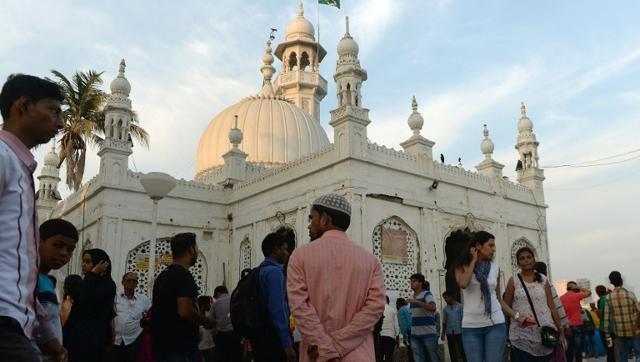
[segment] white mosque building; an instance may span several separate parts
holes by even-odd
[[[520,159],[516,184],[502,175],[503,165],[491,157],[494,147],[486,125],[479,145],[485,159],[471,171],[433,159],[432,150],[435,142],[421,134],[424,121],[414,97],[408,115],[407,138],[400,151],[370,142],[367,137],[368,128],[377,126],[368,117],[365,82],[369,76],[358,59],[359,47],[347,28],[337,47],[338,58],[333,78],[336,84],[337,109],[330,111],[334,137],[329,139],[320,123],[320,103],[327,94],[327,82],[318,69],[327,51],[315,41],[314,26],[305,18],[301,4],[297,16],[288,25],[285,39],[273,51],[269,40],[260,70],[264,80],[258,92],[228,107],[214,117],[202,135],[197,150],[195,180],[178,180],[175,188],[159,203],[157,222],[156,274],[171,262],[167,239],[179,232],[195,232],[201,256],[192,270],[202,293],[211,295],[214,287],[223,284],[233,288],[242,269],[258,265],[263,260],[260,245],[266,234],[283,224],[295,230],[298,244],[308,243],[307,223],[310,203],[321,194],[337,192],[352,202],[352,221],[348,233],[352,239],[378,256],[384,268],[386,293],[392,298],[409,294],[409,276],[416,272],[424,273],[436,295],[456,287],[444,270],[461,247],[466,231],[487,230],[496,236],[497,260],[503,273],[502,284],[514,271],[514,252],[524,244],[533,248],[539,260],[549,260],[542,168],[538,166],[538,143],[524,105],[520,106],[520,117],[513,125],[518,130],[515,147]],[[146,287],[152,226],[152,202],[139,181],[145,176],[128,168],[132,149],[127,133],[134,113],[123,59],[118,76],[110,84],[111,92],[105,107],[106,135],[98,153],[100,160],[99,173],[67,198],[59,201],[59,158],[53,149],[45,156],[39,184],[38,213],[41,220],[57,216],[75,223],[81,234],[81,248],[100,247],[112,257],[113,277],[117,282],[126,271],[138,271],[141,291]],[[79,250],[66,272],[79,272]],[[276,76],[274,54],[282,64]]]

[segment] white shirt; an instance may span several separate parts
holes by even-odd
[[[17,321],[26,336],[43,343],[56,337],[46,314],[36,299],[36,288],[39,258],[38,251],[38,224],[35,208],[35,197],[33,175],[37,163],[28,149],[15,135],[0,129],[0,316],[9,317]],[[40,322],[35,329],[36,318]]]
[[[487,278],[491,299],[491,316],[485,314],[485,305],[479,282],[473,273],[470,282],[466,289],[462,289],[463,318],[462,323],[462,328],[479,328],[486,327],[498,324],[505,323],[505,318],[497,298],[496,292],[497,280],[499,272],[499,268],[495,262],[491,261],[490,271]]]
[[[151,304],[148,298],[144,295],[135,293],[131,300],[122,292],[116,294],[115,303],[114,302],[116,314],[113,321],[115,336],[114,345],[121,345],[123,341],[126,346],[133,343],[138,337],[142,331],[140,324],[143,314],[150,308]]]
[[[382,328],[380,334],[381,336],[385,336],[390,337],[395,339],[399,334],[399,330],[397,316],[397,310],[393,307],[386,303],[383,314],[384,318],[383,319]]]
[[[215,345],[211,330],[209,330],[202,326],[199,326],[199,338],[198,349],[201,351],[207,350],[211,349],[215,347]]]

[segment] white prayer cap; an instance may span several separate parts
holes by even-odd
[[[312,205],[321,206],[333,210],[341,212],[351,217],[351,206],[348,200],[342,196],[338,194],[333,193],[321,196],[313,201]]]

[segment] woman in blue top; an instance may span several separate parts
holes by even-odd
[[[475,232],[452,267],[457,283],[462,291],[463,310],[462,329],[463,346],[468,362],[493,362],[502,361],[506,339],[505,314],[513,318],[517,318],[514,311],[501,300],[499,268],[493,259],[495,254],[495,236],[485,231]]]

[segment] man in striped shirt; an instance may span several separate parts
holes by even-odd
[[[64,96],[59,86],[49,81],[29,75],[11,75],[0,92],[0,112],[3,118],[3,128],[0,132],[0,355],[4,359],[14,361],[40,361],[30,342],[32,338],[39,344],[45,353],[53,355],[56,360],[66,360],[66,353],[57,339],[50,320],[36,299],[36,291],[38,272],[38,226],[36,214],[33,173],[38,165],[29,150],[40,144],[49,142],[63,126],[61,106]],[[36,318],[38,322],[34,328]]]
[[[438,350],[438,334],[436,317],[435,314],[437,309],[434,296],[429,290],[428,282],[426,282],[424,275],[417,273],[410,276],[411,288],[414,292],[414,298],[406,300],[410,305],[412,318],[411,337],[411,348],[413,352],[414,361],[418,362],[422,362],[426,361],[427,355],[430,362],[440,362]]]

